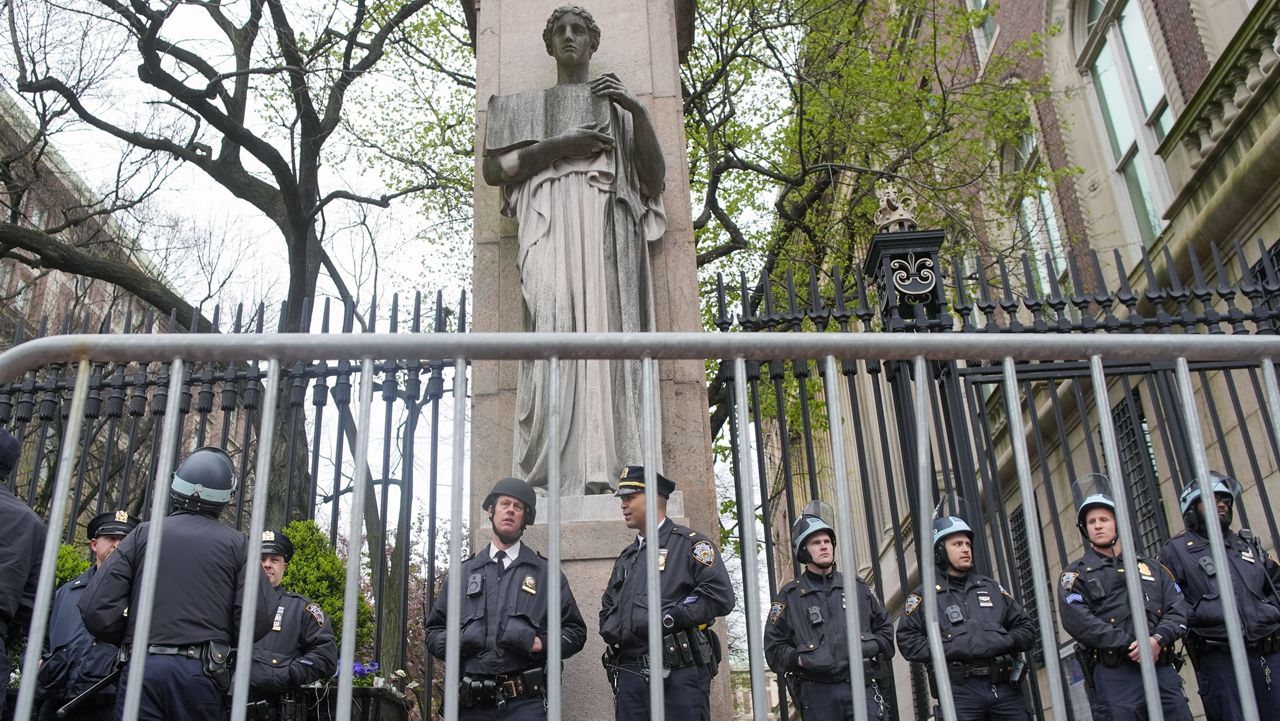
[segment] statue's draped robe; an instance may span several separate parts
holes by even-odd
[[[516,218],[519,227],[517,263],[521,281],[525,330],[540,332],[641,332],[655,330],[648,244],[662,237],[666,223],[661,197],[643,197],[634,164],[634,136],[631,114],[611,104],[609,132],[615,147],[589,158],[562,158],[529,179],[503,187],[503,213]],[[640,361],[573,360],[560,362],[559,451],[562,495],[578,495],[610,491],[624,465],[642,463]],[[513,474],[540,488],[548,484],[549,445],[548,362],[539,360],[520,363],[516,399]],[[655,428],[661,425],[655,396]]]

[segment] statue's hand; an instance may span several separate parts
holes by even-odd
[[[613,147],[613,138],[602,130],[598,124],[587,124],[569,130],[559,136],[563,157],[588,157],[609,149]]]
[[[643,108],[638,99],[631,93],[617,76],[610,72],[590,82],[590,88],[594,94],[606,96],[623,108],[633,113],[641,112]]]

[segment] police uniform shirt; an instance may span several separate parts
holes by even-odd
[[[986,661],[1002,655],[1030,650],[1039,636],[1035,624],[1019,603],[994,579],[971,572],[961,577],[952,577],[948,574],[936,585],[940,628],[946,661]],[[915,662],[930,661],[929,643],[925,625],[922,588],[908,596],[897,632],[898,648],[907,660]]]
[[[843,574],[836,572],[821,577],[806,570],[780,590],[770,607],[764,635],[764,652],[770,668],[780,674],[795,671],[816,679],[845,680],[850,669],[846,629],[846,599]],[[883,607],[863,579],[857,578],[856,585],[862,631],[860,638],[862,655],[867,658],[879,655],[886,660],[894,656],[893,628]]]
[[[726,615],[733,609],[734,597],[727,570],[715,546],[702,534],[664,518],[658,533],[659,570],[662,612],[672,617],[673,627],[662,631],[668,633],[695,628],[712,623],[717,617]],[[638,543],[630,543],[616,560],[602,599],[600,615],[600,632],[603,639],[626,656],[647,653],[648,631],[647,563],[648,551]]]
[[[1226,643],[1225,610],[1219,595],[1217,575],[1221,572],[1214,563],[1208,539],[1187,530],[1166,541],[1159,558],[1177,580],[1190,611],[1188,625],[1192,633],[1211,641]],[[1274,584],[1280,583],[1280,568],[1273,559],[1254,544],[1246,542],[1237,532],[1225,531],[1223,536],[1241,623],[1246,641],[1256,641],[1280,630],[1280,600],[1273,595]]]
[[[494,560],[491,546],[463,561],[460,576],[463,584],[460,623],[462,673],[482,675],[499,675],[536,668],[545,663],[547,651],[547,588],[548,566],[546,559],[528,547],[520,545],[516,556],[503,569]],[[582,649],[586,640],[586,627],[565,576],[560,573],[561,613],[561,654],[566,660]],[[434,657],[445,659],[447,637],[447,580],[444,589],[436,599],[426,625],[428,648]],[[538,654],[532,651],[535,637],[543,639],[543,648]]]
[[[244,534],[203,515],[179,511],[166,518],[149,642],[154,645],[186,646],[212,641],[233,643],[238,633],[247,557],[247,539]],[[98,639],[117,644],[131,640],[136,613],[126,614],[126,609],[138,609],[144,558],[147,550],[150,523],[143,523],[123,539],[81,597],[79,606],[86,628]],[[252,564],[256,573],[260,574],[256,617],[253,624],[255,640],[260,638],[270,630],[276,592],[257,563]]]
[[[266,695],[281,692],[332,676],[337,667],[338,651],[330,620],[319,606],[301,595],[276,588],[277,597],[272,606],[272,621],[270,633],[254,644],[251,684],[257,694]]]
[[[1087,647],[1099,650],[1126,650],[1136,639],[1131,616],[1122,558],[1100,555],[1090,546],[1082,558],[1069,565],[1060,577],[1057,591],[1063,628],[1076,640]],[[1180,590],[1169,571],[1150,559],[1139,556],[1137,560],[1149,634],[1160,636],[1161,644],[1167,647],[1186,634],[1187,607]]]

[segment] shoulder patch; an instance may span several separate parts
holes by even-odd
[[[325,614],[319,605],[313,602],[307,605],[304,609],[314,618],[318,625],[324,626],[325,618]]]
[[[923,598],[918,593],[912,593],[907,597],[905,604],[905,615],[910,616],[919,606]]]
[[[1063,590],[1070,591],[1080,574],[1077,572],[1064,572],[1061,577],[1060,584]]]
[[[709,541],[701,540],[694,544],[692,551],[692,555],[696,560],[704,565],[709,567],[713,565],[716,557],[716,553],[714,547]]]
[[[782,614],[786,607],[784,603],[776,601],[771,604],[771,606],[768,618],[768,624],[774,624]]]
[[[1011,599],[1013,598],[1010,592],[1005,589],[1002,585],[997,582],[996,585],[1000,593],[1007,597]]]

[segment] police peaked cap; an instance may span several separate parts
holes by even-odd
[[[139,519],[122,510],[110,512],[104,512],[96,515],[87,523],[87,535],[91,539],[103,536],[126,536],[140,523]]]
[[[264,530],[261,539],[261,555],[275,554],[283,556],[286,563],[291,562],[294,552],[294,546],[289,538],[282,531],[276,530]]]
[[[620,476],[617,490],[614,495],[619,497],[646,492],[645,469],[642,465],[630,465],[625,467]],[[675,490],[675,483],[660,473],[655,472],[655,480],[659,495],[664,498],[668,498]]]

